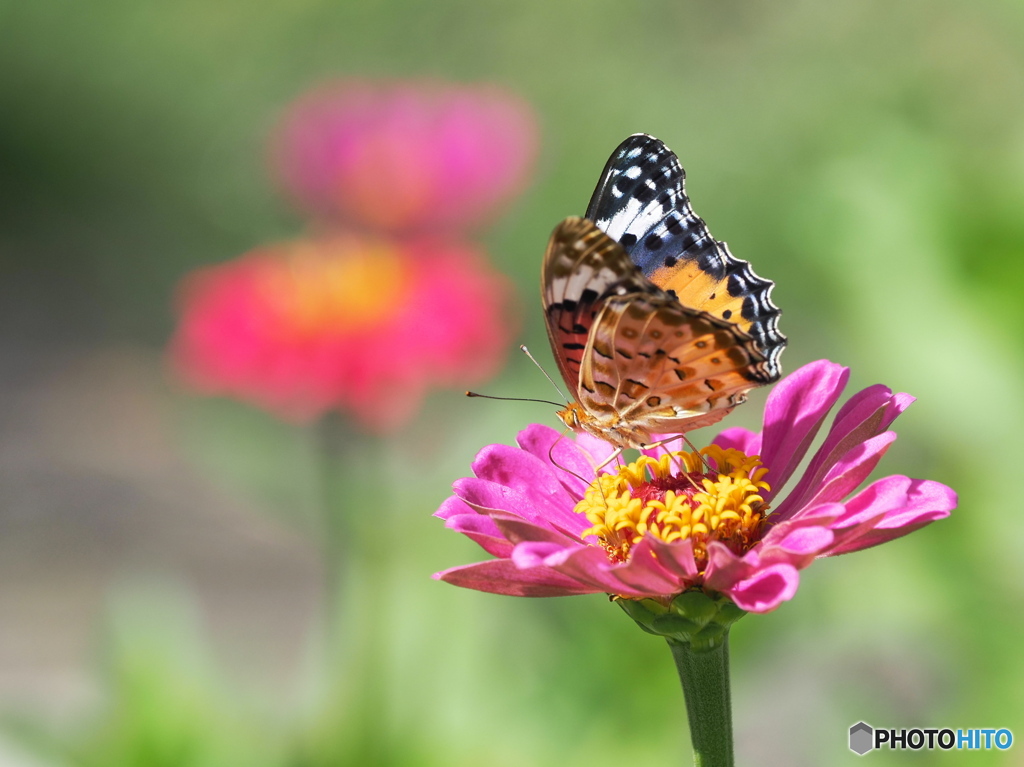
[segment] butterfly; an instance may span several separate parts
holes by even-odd
[[[781,374],[779,358],[787,340],[777,329],[780,311],[771,301],[772,282],[756,276],[748,262],[735,258],[694,212],[685,191],[685,173],[675,154],[656,138],[638,133],[626,139],[609,158],[584,217],[567,217],[553,230],[543,262],[541,288],[547,331],[560,373],[575,398],[557,415],[568,428],[589,433],[623,449],[650,446],[654,434],[680,434],[718,421],[745,400],[749,389],[777,381]]]

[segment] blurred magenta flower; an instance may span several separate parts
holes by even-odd
[[[492,270],[474,247],[427,238],[401,242],[339,233],[317,239],[303,239],[258,249],[235,260],[197,270],[184,280],[178,296],[179,325],[170,345],[171,364],[184,382],[203,393],[226,395],[248,401],[291,420],[309,420],[335,408],[353,414],[365,429],[381,431],[399,426],[414,413],[428,387],[475,384],[497,373],[515,329],[508,315],[511,287],[501,275]]]
[[[776,493],[794,473],[848,380],[849,369],[824,360],[806,365],[778,383],[767,400],[762,433],[729,428],[699,453],[648,451],[637,461],[596,475],[594,470],[612,451],[608,445],[584,434],[570,441],[546,426],[532,425],[519,434],[517,447],[493,444],[480,452],[472,467],[476,476],[457,481],[453,494],[436,513],[449,527],[470,537],[496,559],[445,570],[434,577],[456,585],[494,593],[521,596],[554,596],[602,592],[629,599],[655,599],[665,603],[692,587],[725,595],[744,611],[768,612],[796,594],[800,571],[818,557],[851,552],[891,540],[948,515],[957,503],[954,491],[938,482],[889,475],[853,495],[897,436],[886,428],[914,399],[877,384],[854,395],[840,408],[824,441],[786,499],[777,502]]]
[[[273,147],[273,161],[286,190],[313,215],[379,231],[429,231],[466,227],[483,220],[524,187],[537,149],[538,133],[532,109],[519,98],[492,85],[456,85],[430,81],[386,82],[344,80],[324,85],[299,98],[285,113]]]

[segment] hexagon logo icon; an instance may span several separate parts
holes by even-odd
[[[849,732],[849,746],[850,750],[857,754],[862,756],[873,749],[873,727],[862,721],[850,727]]]

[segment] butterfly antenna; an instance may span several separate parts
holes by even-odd
[[[569,402],[569,398],[563,393],[554,380],[540,364],[524,344],[519,346],[521,350],[536,366],[549,381],[555,389],[564,402]]]
[[[562,403],[539,399],[527,398],[520,398],[504,397],[482,394],[470,391],[466,391],[465,396],[473,398],[485,398],[495,400],[525,402],[534,402],[552,405],[559,408],[564,407]]]

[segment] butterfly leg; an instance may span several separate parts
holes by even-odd
[[[644,449],[651,449],[664,446],[669,443],[679,440],[683,440],[691,452],[698,456],[706,472],[715,472],[705,457],[693,443],[687,438],[685,434],[679,434],[644,446]],[[681,476],[685,476],[692,486],[698,491],[702,490],[701,486],[692,478],[690,472],[686,468],[682,459],[678,457],[678,469],[680,470]]]
[[[705,457],[695,445],[687,438],[685,434],[679,434],[653,443],[642,446],[644,450],[657,448],[678,440],[682,440],[693,454],[697,455],[706,469],[713,472],[713,469]]]
[[[615,449],[607,458],[594,468],[595,475],[600,475],[601,470],[617,459],[619,459],[623,452],[624,448],[620,446]],[[602,485],[599,481],[596,485],[602,496],[602,500],[606,507],[608,502]]]
[[[603,469],[608,465],[620,457],[624,449],[620,446],[613,451],[602,463],[595,467],[595,474],[599,473]]]
[[[680,436],[692,452],[697,455],[708,472],[713,472],[714,470],[705,457],[683,433]]]
[[[661,447],[672,442],[682,439],[686,439],[683,433],[642,446],[642,450],[649,450]],[[669,452],[677,468],[681,474],[685,474],[686,465],[683,459]],[[686,444],[689,444],[688,439]]]
[[[686,439],[684,435],[680,434],[651,443],[645,444],[640,448],[646,450],[649,449],[654,449],[675,441],[681,439]]]

